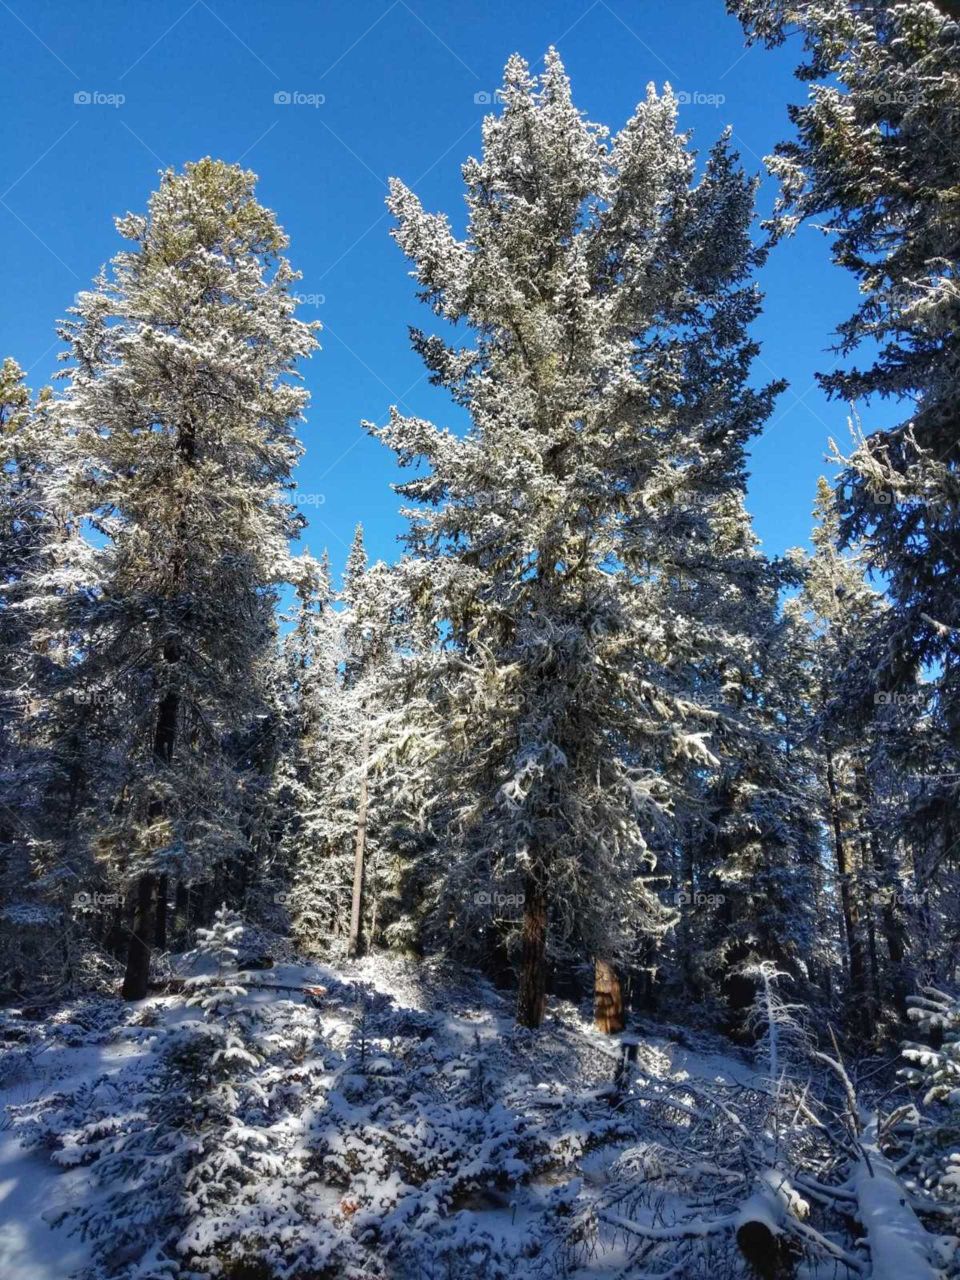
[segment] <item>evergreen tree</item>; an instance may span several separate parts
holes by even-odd
[[[3,566],[0,587],[0,835],[3,904],[2,983],[19,991],[26,980],[35,991],[51,984],[68,987],[78,979],[81,935],[89,935],[100,913],[92,910],[93,894],[103,888],[90,867],[78,830],[88,780],[101,745],[91,731],[93,692],[88,685],[83,639],[90,587],[97,579],[91,556],[57,489],[55,464],[60,442],[56,406],[48,388],[32,404],[16,362],[6,361],[0,374],[0,522],[0,557]]]
[[[64,424],[62,467],[74,511],[102,535],[102,584],[91,620],[90,648],[115,700],[122,700],[123,777],[98,814],[97,849],[136,896],[124,991],[130,999],[145,994],[150,955],[170,876],[184,883],[202,881],[244,844],[241,777],[228,740],[264,714],[264,654],[273,642],[276,585],[299,574],[286,544],[302,523],[283,496],[300,449],[293,432],[307,395],[292,382],[296,361],[315,347],[314,327],[295,320],[291,286],[297,277],[281,254],[287,242],[272,213],[254,199],[254,174],[209,158],[165,174],[145,216],[127,214],[116,225],[132,247],[114,259],[112,273],[81,295],[63,331],[74,363],[60,410]]]
[[[919,859],[922,875],[956,866],[960,736],[960,608],[955,585],[960,564],[960,375],[960,296],[957,289],[958,231],[955,154],[960,143],[960,10],[953,0],[912,0],[908,3],[819,0],[793,7],[776,0],[728,0],[752,38],[776,45],[798,29],[809,57],[797,74],[815,86],[807,104],[790,108],[797,138],[779,145],[769,167],[782,183],[772,229],[784,235],[806,217],[828,218],[835,262],[855,273],[863,300],[854,315],[840,327],[840,355],[862,354],[863,364],[820,376],[830,394],[858,403],[890,398],[904,403],[902,419],[894,426],[857,434],[838,481],[841,542],[862,545],[866,566],[882,573],[893,607],[884,613],[873,692],[900,703],[899,744],[910,751],[916,776],[893,805],[889,785],[862,778],[859,802],[876,811],[878,833],[897,823],[891,849],[878,855],[888,863],[887,878],[898,875],[896,864]],[[933,700],[916,690],[926,671],[937,672]],[[904,952],[892,915],[886,933],[893,955]],[[893,751],[886,779],[898,769]]]
[[[822,960],[816,954],[814,907],[818,888],[819,834],[813,810],[811,767],[802,746],[802,706],[798,707],[791,673],[793,627],[779,610],[780,589],[792,575],[785,566],[771,563],[761,554],[737,487],[703,507],[709,536],[689,541],[683,575],[677,579],[678,607],[686,621],[709,629],[713,645],[696,672],[697,686],[713,707],[718,720],[712,745],[720,767],[700,774],[695,806],[682,813],[674,871],[681,908],[677,945],[683,996],[695,993],[725,1002],[729,1023],[738,1029],[755,996],[756,965],[775,961],[808,995]]]
[[[336,596],[331,586],[329,564],[325,556],[317,585],[299,603],[296,625],[287,645],[288,697],[292,700],[289,748],[282,779],[289,801],[282,860],[290,881],[284,897],[299,945],[309,954],[327,954],[346,935],[349,906],[350,861],[345,848],[354,827],[353,794],[344,795],[343,776],[348,772],[356,748],[342,691],[343,668],[346,657],[343,613],[335,607]]]
[[[414,330],[414,344],[434,377],[472,417],[464,439],[394,411],[387,427],[372,430],[407,463],[424,458],[428,470],[399,488],[412,501],[410,546],[433,566],[420,601],[440,631],[445,666],[439,711],[449,733],[446,838],[458,849],[444,889],[450,919],[482,922],[494,889],[523,897],[519,1021],[535,1027],[543,1017],[549,924],[557,944],[574,936],[586,952],[613,966],[636,954],[639,940],[667,929],[672,918],[649,882],[652,840],[693,771],[716,765],[707,740],[718,715],[699,697],[694,673],[711,649],[711,637],[693,621],[666,612],[660,576],[673,561],[681,563],[698,491],[730,485],[706,449],[730,431],[745,439],[764,415],[776,388],[750,394],[740,380],[752,350],[741,343],[741,325],[756,312],[756,292],[741,286],[759,257],[749,243],[752,192],[723,143],[714,149],[701,182],[694,182],[694,159],[676,130],[676,102],[651,91],[614,141],[576,112],[559,58],[552,50],[539,80],[514,56],[506,68],[502,115],[484,120],[484,157],[464,165],[469,221],[466,241],[456,240],[445,218],[426,214],[411,191],[394,181],[389,204],[398,221],[396,240],[414,262],[423,297],[446,321],[463,321],[475,332],[475,346],[463,350]]]
[[[802,589],[787,607],[789,613],[806,632],[807,691],[812,713],[809,732],[815,736],[824,826],[833,862],[842,923],[842,939],[850,1016],[864,1027],[876,1020],[879,978],[866,819],[859,802],[857,788],[867,754],[864,749],[873,716],[873,706],[858,698],[863,712],[856,727],[849,713],[856,687],[869,687],[873,641],[886,609],[883,598],[865,581],[862,556],[855,551],[844,555],[839,546],[839,517],[835,495],[826,479],[818,480],[812,556],[796,550],[791,556],[801,572]]]
[[[915,1030],[924,1036],[927,1042],[908,1041],[903,1046],[903,1055],[912,1065],[900,1072],[911,1085],[923,1091],[922,1102],[931,1110],[924,1117],[914,1113],[909,1147],[904,1157],[908,1175],[922,1193],[943,1201],[956,1214],[960,1205],[960,1155],[956,1149],[960,1133],[960,1002],[954,994],[925,986],[919,994],[908,999],[908,1015]]]
[[[26,749],[25,734],[31,688],[35,682],[29,654],[29,629],[21,612],[16,609],[19,586],[32,564],[39,540],[36,483],[37,458],[29,440],[32,408],[23,372],[14,360],[7,358],[0,369],[0,523],[0,655],[0,764],[2,783],[0,794],[0,836],[5,876],[14,871],[13,880],[23,873],[16,850],[22,843],[16,814],[18,757]]]
[[[362,529],[358,526],[345,571],[342,593],[335,597],[324,578],[324,603],[312,622],[308,662],[299,681],[302,771],[297,796],[298,816],[290,835],[292,882],[288,898],[298,939],[311,951],[339,950],[358,955],[389,926],[402,933],[401,868],[392,846],[396,833],[417,825],[416,808],[425,788],[424,756],[429,742],[417,725],[423,707],[411,693],[407,669],[414,655],[395,572],[380,562],[368,567]]]

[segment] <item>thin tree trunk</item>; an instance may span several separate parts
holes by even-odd
[[[635,998],[631,1003],[631,1007],[638,1008],[650,1013],[654,1012],[658,1005],[658,981],[657,950],[655,942],[651,939],[642,940],[639,968],[634,971],[636,973]]]
[[[694,914],[691,909],[681,910],[678,925],[679,960],[683,982],[687,990],[696,991],[698,987],[695,970],[695,948],[693,934],[693,924]],[[676,900],[678,905],[684,902],[683,894],[687,904],[693,903],[694,887],[694,864],[693,841],[689,840],[683,843],[680,856],[681,860],[679,882],[680,891]]]
[[[177,881],[174,893],[174,928],[181,931],[186,929],[189,917],[190,907],[190,889],[187,883],[180,877]]]
[[[606,1034],[615,1034],[623,1031],[625,1026],[623,994],[619,976],[613,965],[605,959],[597,958],[595,962],[595,1023],[598,1029]]]
[[[122,990],[123,998],[129,1000],[145,999],[148,991],[151,948],[156,940],[157,917],[158,877],[151,871],[141,876],[138,882],[133,928],[129,939],[126,969]],[[168,690],[160,700],[154,737],[154,756],[159,765],[168,765],[172,761],[176,740],[179,698],[176,692]],[[164,661],[170,663],[179,661],[179,647],[174,639],[165,642],[163,653]],[[148,807],[148,820],[150,825],[162,815],[162,802],[153,799]]]
[[[158,887],[155,932],[155,943],[158,950],[163,951],[167,950],[168,895],[169,891],[169,876],[165,873],[158,878]]]
[[[874,872],[878,876],[883,902],[880,912],[880,921],[890,963],[891,987],[895,1002],[902,1013],[906,1010],[907,985],[905,969],[907,938],[903,924],[898,916],[895,897],[902,889],[902,877],[893,856],[885,850],[882,840],[878,843],[871,832],[869,824],[870,808],[869,784],[863,766],[858,766],[855,771],[857,794],[861,812],[860,826],[862,846]]]
[[[855,888],[852,883],[852,868],[844,838],[839,794],[832,755],[828,753],[826,771],[834,836],[835,853],[839,882],[841,906],[849,963],[850,989],[855,1003],[854,1007],[860,1009],[866,996],[865,966],[862,940],[860,934],[859,908]]]
[[[866,911],[867,929],[867,952],[869,959],[871,989],[874,1009],[878,1011],[882,1003],[882,994],[878,953],[875,916],[870,902],[868,902]],[[869,867],[870,882],[874,881],[873,868]],[[865,842],[861,835],[860,842],[862,849]],[[860,860],[863,866],[863,853]]]
[[[367,776],[370,739],[369,728],[365,728],[363,737],[361,770],[352,893],[350,929],[348,941],[348,956],[359,956],[363,948],[362,923],[365,870],[365,855],[368,801],[368,780]]]
[[[545,893],[534,876],[528,875],[525,885],[521,961],[518,996],[517,1021],[519,1025],[533,1029],[541,1025],[545,1011],[546,977],[547,902]]]

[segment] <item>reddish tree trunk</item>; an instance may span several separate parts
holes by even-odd
[[[615,1034],[623,1031],[625,1026],[623,996],[619,975],[613,965],[605,960],[597,958],[595,962],[595,1023],[598,1029],[606,1034]]]
[[[519,981],[517,1020],[519,1025],[533,1029],[541,1025],[545,1011],[546,977],[547,902],[545,893],[533,876],[528,876],[525,887],[522,933],[521,967]]]

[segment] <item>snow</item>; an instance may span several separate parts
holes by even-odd
[[[861,1143],[863,1156],[855,1168],[852,1183],[858,1202],[861,1221],[866,1233],[873,1265],[871,1280],[939,1280],[940,1272],[933,1266],[928,1249],[930,1239],[907,1200],[902,1186],[879,1147],[877,1115],[873,1115],[868,1120]]]
[[[643,1258],[644,1276],[677,1276],[706,1257],[740,1275],[735,1231],[747,1220],[798,1232],[823,1255],[859,1260],[807,1220],[810,1179],[791,1186],[774,1166],[745,1177],[744,1152],[763,1153],[764,1071],[720,1037],[657,1025],[633,1025],[625,1038],[637,1052],[630,1081],[614,1085],[622,1048],[570,1004],[556,999],[539,1034],[514,1027],[512,1002],[477,974],[437,962],[415,964],[381,954],[345,965],[283,963],[254,975],[225,974],[224,994],[198,987],[136,1003],[79,1001],[37,1024],[9,1013],[5,1026],[20,1036],[3,1060],[8,1125],[0,1134],[0,1275],[9,1280],[92,1280],[170,1275],[175,1256],[197,1276],[221,1264],[259,1261],[271,1277],[304,1273],[412,1280],[509,1280],[553,1274],[584,1280],[618,1275]],[[838,1194],[859,1200],[875,1280],[936,1280],[927,1252],[935,1242],[903,1200],[901,1186],[869,1130],[863,1138],[867,1156]],[[126,1151],[158,1157],[156,1145],[137,1146],[164,1095],[163,1063],[200,1045],[215,1073],[191,1096],[212,1120],[174,1135],[165,1152],[177,1230],[164,1229],[165,1182],[153,1180],[131,1204],[114,1176]],[[807,1280],[834,1275],[833,1261],[799,1273]],[[134,1194],[144,1174],[135,1164],[123,1174]],[[210,976],[209,956],[189,963]],[[219,1046],[235,1041],[241,1052],[224,1056]]]
[[[61,1170],[43,1154],[25,1151],[5,1109],[41,1100],[57,1090],[75,1088],[105,1072],[113,1073],[133,1058],[144,1057],[144,1050],[126,1039],[105,1047],[85,1041],[77,1045],[47,1044],[35,1052],[24,1053],[19,1063],[9,1047],[0,1061],[6,1086],[0,1089],[0,1112],[5,1116],[0,1125],[0,1275],[7,1280],[61,1280],[90,1261],[90,1247],[77,1237],[51,1225],[58,1215],[85,1194],[89,1180],[82,1170]]]
[[[429,1276],[449,1264],[464,1276],[533,1275],[533,1259],[565,1256],[588,1263],[579,1275],[601,1275],[624,1258],[623,1246],[604,1225],[587,1252],[568,1243],[572,1228],[608,1190],[619,1159],[639,1135],[611,1106],[610,1085],[620,1054],[571,1006],[560,1003],[540,1037],[514,1030],[511,1004],[481,977],[375,956],[338,969],[322,964],[283,964],[248,978],[247,994],[234,999],[252,1029],[237,1062],[221,1063],[241,1092],[248,1080],[266,1100],[267,1113],[254,1107],[229,1122],[229,1148],[216,1153],[213,1189],[241,1175],[252,1151],[264,1160],[252,1201],[242,1187],[196,1220],[179,1244],[202,1254],[226,1239],[238,1221],[265,1222],[279,1250],[305,1250],[316,1268],[325,1256],[335,1266],[366,1265],[371,1276],[389,1255],[403,1277],[415,1252]],[[0,1142],[0,1273],[8,1280],[52,1280],[86,1272],[96,1258],[97,1242],[71,1233],[72,1212],[96,1203],[95,1166],[89,1165],[91,1128],[80,1123],[76,1107],[108,1096],[102,1083],[93,1096],[83,1092],[100,1079],[116,1084],[128,1107],[99,1121],[96,1131],[113,1139],[135,1128],[143,1083],[157,1074],[164,1037],[204,1024],[195,986],[192,995],[159,996],[128,1006],[111,1000],[97,1018],[37,1027],[36,1071],[30,1086],[12,1082],[1,1099],[14,1109]],[[750,1067],[735,1056],[680,1048],[663,1034],[638,1037],[638,1059],[675,1086],[698,1076],[708,1084],[750,1076]],[[326,987],[317,1007],[293,988]],[[34,1150],[19,1146],[39,1126],[44,1139]],[[299,1036],[306,1052],[290,1051]]]

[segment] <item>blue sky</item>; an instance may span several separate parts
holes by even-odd
[[[390,483],[399,477],[390,455],[359,428],[361,418],[383,421],[390,403],[442,423],[454,422],[445,394],[429,386],[407,340],[408,324],[430,325],[430,312],[416,301],[406,262],[388,235],[384,180],[394,174],[415,188],[427,208],[446,211],[462,226],[461,162],[478,151],[483,107],[474,98],[495,89],[508,54],[518,51],[536,66],[555,43],[572,78],[576,102],[590,118],[619,129],[652,79],[691,96],[680,115],[702,153],[729,122],[747,170],[758,173],[777,139],[790,135],[785,106],[806,92],[791,74],[799,50],[745,50],[740,29],[719,0],[463,0],[355,0],[351,4],[295,0],[162,0],[150,4],[116,0],[0,0],[0,37],[5,54],[0,98],[5,124],[0,189],[0,243],[7,304],[0,319],[0,354],[16,357],[36,387],[50,380],[59,348],[53,325],[120,244],[111,219],[127,210],[142,211],[160,170],[207,154],[242,163],[260,175],[259,198],[276,210],[291,239],[290,259],[302,273],[303,317],[323,321],[322,348],[304,370],[312,397],[297,488],[322,497],[306,507],[310,550],[328,545],[336,567],[342,565],[356,521],[363,520],[372,555],[393,559],[402,525]],[[814,371],[831,368],[833,332],[856,303],[855,283],[831,265],[825,235],[807,226],[773,253],[760,278],[767,305],[755,331],[763,344],[755,378],[787,377],[791,383],[752,452],[750,506],[764,546],[771,554],[807,540],[816,476],[824,471],[828,436],[847,441],[846,407],[826,400],[814,385]],[[764,179],[760,213],[771,207],[775,184]]]

